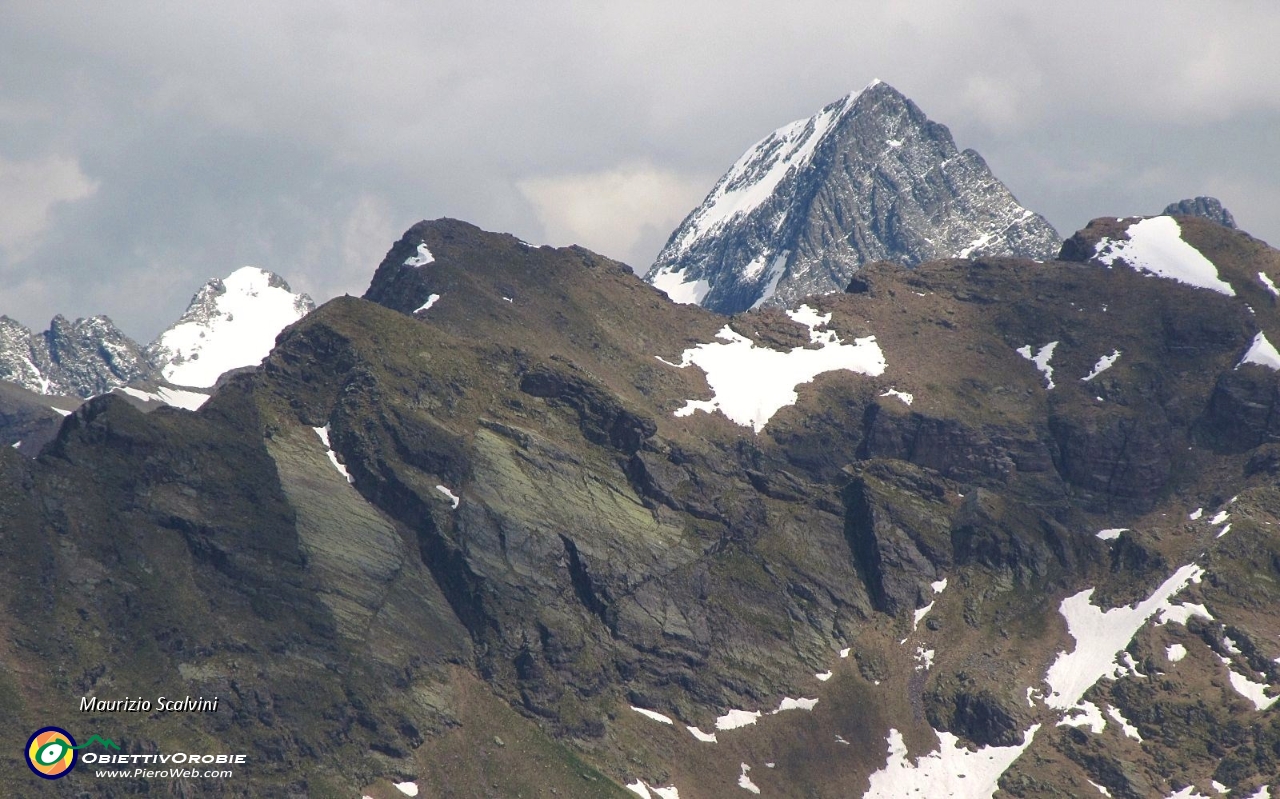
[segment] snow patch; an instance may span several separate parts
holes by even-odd
[[[1113,366],[1121,355],[1121,351],[1117,349],[1112,354],[1103,356],[1098,360],[1090,374],[1083,378],[1082,381],[1087,382],[1092,380],[1100,374]]]
[[[460,498],[455,493],[445,486],[441,484],[439,484],[434,487],[450,499],[453,509],[459,508]]]
[[[1156,622],[1157,626],[1162,626],[1170,622],[1184,625],[1193,616],[1198,616],[1210,621],[1215,619],[1204,605],[1192,603],[1184,603],[1180,604],[1171,604],[1159,610]]]
[[[1102,530],[1097,533],[1096,537],[1102,540],[1113,540],[1118,538],[1121,534],[1130,528],[1112,528]]]
[[[654,711],[632,706],[631,707],[632,710],[646,717],[656,721],[670,725],[674,724],[673,720],[669,717],[663,714]]]
[[[940,594],[946,589],[948,582],[948,578],[943,578],[943,579],[930,583],[931,588],[935,594]]]
[[[909,406],[913,403],[914,398],[912,394],[910,393],[900,391],[890,388],[878,396],[885,397],[896,397]]]
[[[815,678],[820,681],[825,682],[831,679],[833,675],[833,671],[827,670],[829,671],[822,672],[815,674]]]
[[[823,345],[817,349],[798,347],[786,352],[758,346],[726,325],[717,334],[719,341],[700,345],[684,351],[679,368],[687,368],[691,363],[703,370],[714,397],[709,400],[690,400],[673,414],[678,417],[690,416],[698,409],[712,414],[717,409],[736,424],[752,427],[758,434],[776,412],[798,401],[797,386],[811,381],[821,373],[843,370],[874,376],[882,374],[886,367],[885,359],[873,336],[858,339],[851,345],[843,343],[834,331],[819,333],[814,323],[810,327],[811,342]],[[805,305],[797,312],[787,312],[799,321],[808,319],[817,313]]]
[[[331,446],[329,434],[330,430],[328,424],[323,427],[312,428],[324,445],[326,449],[326,453],[331,463],[335,468],[346,480],[350,484],[354,482],[352,477],[346,468],[337,458],[336,454]]]
[[[751,767],[745,763],[741,763],[741,769],[740,776],[738,780],[738,786],[754,794],[760,794],[760,788],[749,778],[748,773]]]
[[[420,267],[431,263],[436,260],[425,242],[420,242],[417,247],[417,255],[411,256],[404,261],[402,265],[413,267]]]
[[[935,650],[929,649],[925,649],[923,645],[918,645],[914,655],[916,662],[915,671],[926,671],[932,667],[934,660]]]
[[[897,729],[890,729],[888,737],[888,759],[884,767],[871,775],[869,788],[863,799],[895,799],[916,795],[929,798],[954,797],[968,799],[989,799],[997,791],[999,778],[1030,744],[1041,725],[1037,724],[1027,729],[1022,744],[1005,747],[986,746],[972,752],[949,732],[937,732],[940,748],[911,762],[902,736]]]
[[[440,299],[441,295],[433,293],[430,294],[425,302],[413,311],[415,314],[429,309]]]
[[[402,782],[394,784],[394,787],[402,793],[411,797],[416,797],[419,792],[416,782]]]
[[[1265,693],[1268,687],[1268,683],[1258,683],[1228,667],[1230,685],[1242,696],[1250,700],[1258,711],[1263,711],[1268,709],[1279,699],[1280,695],[1269,697]]]
[[[1139,742],[1143,741],[1136,727],[1132,725],[1118,708],[1113,706],[1108,708],[1107,713],[1117,724],[1119,724],[1124,735]]]
[[[159,402],[174,407],[178,407],[193,411],[197,410],[210,398],[209,394],[160,386],[155,392],[147,392],[129,387],[119,387],[120,391],[141,400]]]
[[[931,602],[923,608],[920,608],[914,611],[913,626],[913,632],[917,629],[920,622],[929,612],[935,603]]]
[[[1189,519],[1194,521],[1200,519],[1203,514],[1203,508],[1199,507],[1189,515]]]
[[[1063,600],[1059,610],[1066,620],[1069,633],[1077,644],[1072,652],[1060,652],[1044,678],[1051,690],[1045,701],[1050,707],[1064,710],[1075,705],[1087,690],[1104,676],[1115,677],[1127,670],[1118,664],[1117,653],[1124,649],[1147,620],[1159,612],[1173,610],[1169,600],[1193,581],[1198,582],[1204,570],[1196,564],[1188,564],[1175,572],[1148,598],[1133,607],[1123,606],[1104,611],[1090,602],[1094,588],[1087,589]]]
[[[1092,702],[1082,701],[1068,710],[1062,719],[1055,726],[1089,727],[1092,733],[1099,734],[1104,731],[1107,724],[1100,708]]]
[[[811,699],[805,698],[793,699],[788,697],[784,697],[777,710],[771,712],[773,715],[783,711],[799,709],[811,711],[815,707],[819,700],[816,698]]]
[[[722,731],[734,729],[755,724],[763,714],[758,711],[747,711],[734,709],[716,719],[715,725],[717,729]]]
[[[1177,662],[1183,659],[1187,653],[1186,647],[1180,643],[1175,643],[1166,647],[1166,657],[1171,662]]]
[[[1033,355],[1031,345],[1025,345],[1015,350],[1021,355],[1035,364],[1037,368],[1045,377],[1048,390],[1054,389],[1055,385],[1052,378],[1053,368],[1049,363],[1059,342],[1054,341],[1045,345]]]
[[[1280,293],[1272,279],[1263,272],[1258,272],[1258,278],[1263,284],[1273,297],[1280,297]]]
[[[751,309],[758,308],[766,301],[776,293],[777,286],[786,271],[786,263],[791,251],[784,251],[776,257],[770,267],[768,281],[759,298],[752,304]]]
[[[676,787],[672,786],[664,787],[658,787],[648,786],[642,781],[637,779],[634,783],[624,785],[627,789],[643,799],[653,799],[654,795],[660,799],[679,799],[679,793]]]
[[[697,279],[689,280],[680,272],[662,270],[652,276],[650,283],[656,288],[665,292],[673,302],[683,304],[698,305],[710,290],[710,283],[704,279]]]
[[[1267,367],[1273,370],[1280,370],[1280,354],[1267,338],[1263,332],[1258,332],[1254,338],[1248,350],[1235,368],[1237,369],[1247,363],[1251,363]]]
[[[702,742],[718,743],[716,733],[704,733],[699,727],[691,726],[687,726],[688,731],[698,740]]]
[[[1210,525],[1216,525],[1221,524],[1229,519],[1230,515],[1228,511],[1222,510],[1217,513],[1209,522]]]
[[[1104,238],[1095,246],[1095,259],[1109,267],[1120,261],[1140,272],[1152,274],[1196,287],[1209,289],[1230,296],[1236,295],[1232,286],[1220,279],[1216,266],[1200,252],[1182,239],[1178,222],[1170,216],[1159,216],[1134,222],[1126,229],[1127,240],[1116,241]]]

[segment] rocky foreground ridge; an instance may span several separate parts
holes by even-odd
[[[1069,239],[1059,261],[984,258],[866,267],[846,292],[728,318],[672,302],[615,262],[580,248],[538,248],[449,219],[417,224],[389,251],[363,299],[335,298],[287,329],[260,370],[229,377],[197,413],[164,407],[145,416],[115,395],[95,398],[73,413],[35,459],[0,447],[0,593],[9,611],[0,643],[0,693],[8,752],[48,722],[109,732],[133,753],[208,745],[251,754],[250,776],[211,785],[95,780],[85,768],[47,789],[57,795],[398,796],[409,782],[425,796],[866,796],[939,795],[1110,796],[1211,795],[1212,782],[1251,797],[1280,770],[1278,574],[1280,570],[1276,291],[1280,254],[1246,234],[1194,217],[1098,221]],[[79,696],[220,695],[218,713],[148,718],[75,714]],[[760,375],[803,374],[836,362],[838,368],[764,397]],[[4,793],[22,796],[30,777],[10,768],[0,778]]]

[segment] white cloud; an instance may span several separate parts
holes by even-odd
[[[51,213],[57,204],[86,198],[97,190],[98,184],[84,175],[77,160],[68,156],[50,155],[38,160],[12,161],[0,157],[0,249],[4,250],[10,262],[20,261],[31,253],[51,221]]]
[[[655,229],[671,232],[688,212],[700,202],[712,185],[714,178],[688,176],[648,164],[634,164],[596,172],[568,174],[522,180],[516,185],[533,206],[550,242],[557,245],[576,243],[616,258],[622,258],[642,273],[655,253],[646,248],[646,230]]]
[[[271,268],[322,299],[331,291],[361,291],[391,241],[417,219],[450,216],[535,241],[576,242],[642,268],[724,169],[761,136],[878,77],[902,91],[984,157],[1017,197],[1068,232],[1096,215],[1155,211],[1184,195],[1214,192],[1213,174],[1250,183],[1224,201],[1253,234],[1280,241],[1280,214],[1241,205],[1280,192],[1280,177],[1262,168],[1274,160],[1280,89],[1272,40],[1280,22],[1280,3],[1258,0],[1192,4],[1144,0],[1047,5],[1010,0],[887,4],[865,0],[798,0],[779,13],[777,4],[716,0],[591,5],[569,0],[520,3],[398,0],[160,4],[121,0],[111,4],[9,3],[0,41],[0,154],[51,170],[16,202],[0,191],[0,254],[23,255],[21,270],[7,268],[6,287],[38,280],[51,286],[23,311],[43,320],[82,301],[84,313],[109,312],[131,333],[166,326],[201,281],[249,262]],[[177,285],[173,295],[137,301],[136,274]],[[57,206],[93,192],[88,174],[102,183],[92,201]],[[62,153],[62,173],[39,154]]]

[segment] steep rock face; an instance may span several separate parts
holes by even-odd
[[[842,290],[859,266],[880,259],[912,265],[940,257],[1003,256],[1049,259],[1062,243],[1045,219],[1021,206],[973,150],[958,151],[947,128],[928,119],[915,104],[887,84],[877,82],[827,106],[816,115],[781,128],[749,149],[672,235],[645,278],[680,302],[696,303],[720,313],[733,313],[762,305],[789,306],[806,296]]]
[[[48,331],[36,334],[8,317],[0,316],[0,378],[41,394],[87,397],[124,385],[133,380],[149,378],[155,374],[155,367],[147,353],[117,328],[107,316],[97,316],[72,322],[59,315],[54,317]]]
[[[222,695],[224,706],[169,726],[132,714],[85,715],[85,727],[110,728],[130,752],[184,751],[206,737],[254,759],[246,780],[177,785],[174,793],[239,796],[397,796],[393,783],[415,782],[423,795],[630,797],[623,786],[678,787],[681,796],[733,796],[744,774],[768,796],[926,795],[938,783],[881,783],[888,772],[912,781],[945,754],[951,779],[1001,753],[979,747],[1028,747],[998,781],[1012,796],[1087,795],[1089,780],[1118,794],[1163,795],[1216,778],[1246,797],[1275,772],[1279,723],[1233,688],[1240,677],[1275,684],[1280,523],[1277,445],[1219,438],[1242,406],[1214,399],[1221,382],[1276,370],[1243,359],[1257,335],[1280,324],[1259,272],[1280,277],[1278,254],[1243,234],[1203,220],[1183,219],[1178,239],[1204,254],[1233,295],[1145,272],[1125,260],[1041,263],[1003,257],[866,267],[857,293],[822,296],[805,309],[763,309],[731,319],[669,302],[618,263],[577,248],[534,248],[451,219],[414,225],[392,248],[363,299],[334,299],[286,330],[260,370],[228,377],[196,414],[167,408],[144,416],[114,396],[95,399],[70,416],[36,459],[0,446],[0,597],[7,614],[0,645],[0,699],[16,722],[0,735],[13,752],[53,709],[90,695]],[[1082,694],[1105,714],[1105,731],[1058,725],[1074,713],[1047,703],[1046,673],[1061,654],[1083,650],[1082,630],[1113,626],[1186,563],[1205,570],[1174,597],[1214,616],[1139,626],[1127,641],[1103,640],[1104,657],[1125,649],[1134,664]],[[837,368],[803,384],[758,430],[707,407],[738,389],[684,358],[690,350],[774,365],[748,373],[753,390],[771,387],[786,360],[873,338],[886,366],[877,375]],[[1064,598],[1117,611],[1096,625],[1063,622]],[[67,782],[68,796],[147,791],[142,783]],[[1129,226],[1096,224],[1080,241],[1111,254]],[[3,793],[23,796],[28,783],[0,773]],[[1140,747],[1110,710],[1143,735]]]
[[[1231,229],[1238,228],[1233,216],[1216,197],[1198,196],[1194,198],[1185,199],[1169,204],[1161,213],[1165,215],[1186,215],[1197,216],[1208,219]]]
[[[212,279],[198,291],[179,320],[163,332],[147,348],[148,355],[158,364],[161,376],[175,385],[207,388],[213,386],[221,375],[232,369],[257,365],[269,352],[281,330],[314,309],[314,302],[306,294],[295,294],[281,276],[255,267],[242,267],[224,279]]]

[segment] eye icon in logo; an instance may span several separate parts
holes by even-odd
[[[72,770],[76,762],[75,741],[69,733],[57,727],[45,727],[35,732],[29,740],[25,752],[26,762],[35,774],[45,779],[57,779],[63,777]]]

